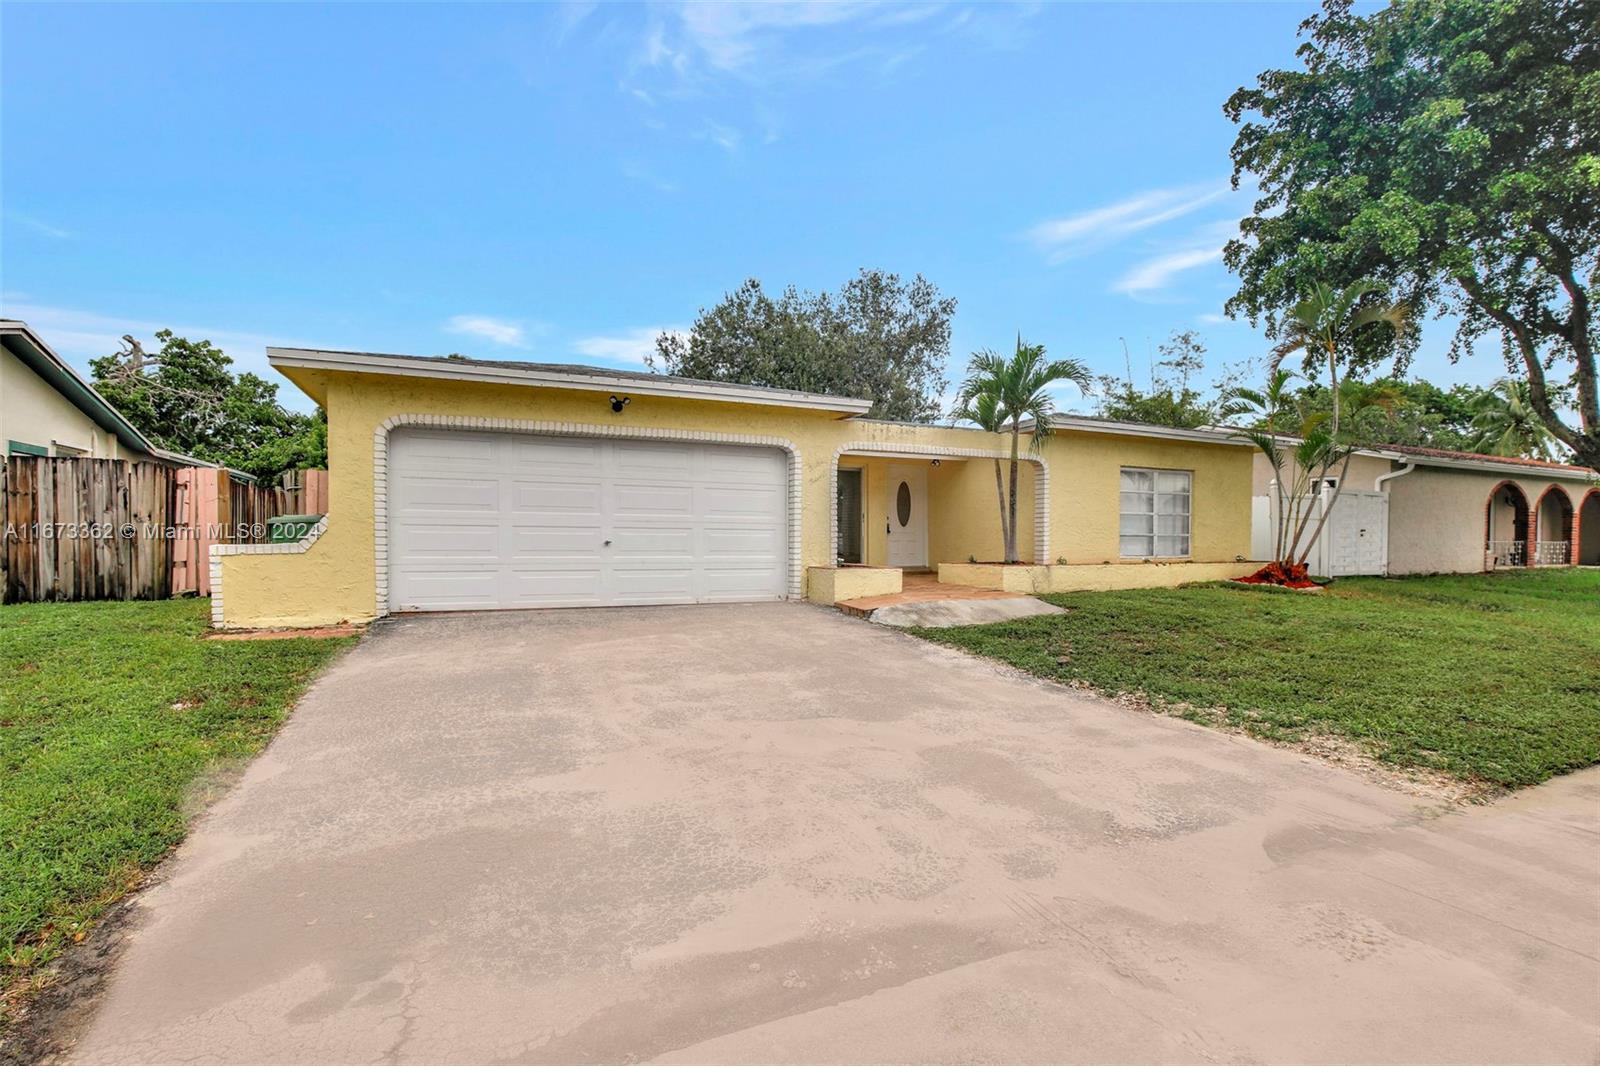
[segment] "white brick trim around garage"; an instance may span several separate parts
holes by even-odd
[[[227,555],[264,555],[304,553],[326,530],[329,519],[325,516],[313,526],[305,537],[295,542],[274,544],[211,544],[209,551],[209,559],[212,623],[215,628],[224,626],[223,571],[221,557]]]
[[[848,454],[876,455],[888,458],[925,456],[930,459],[942,457],[996,459],[1009,462],[1010,453],[995,450],[889,442],[860,442],[847,443],[834,451],[829,473],[830,542],[829,565],[833,565],[838,557],[838,475],[840,458]],[[1050,563],[1049,465],[1043,458],[1036,455],[1020,455],[1018,461],[1035,463],[1038,472],[1035,487],[1035,562],[1041,564]]]
[[[788,470],[789,597],[799,599],[803,594],[801,503],[802,470],[799,451],[791,441],[777,437],[641,427],[443,415],[405,414],[385,419],[374,431],[374,467],[373,472],[376,617],[389,614],[388,531],[388,458],[390,433],[396,428],[419,427],[476,431],[525,433],[534,435],[670,441],[780,448],[787,454]],[[214,563],[213,590],[218,588],[217,570]]]

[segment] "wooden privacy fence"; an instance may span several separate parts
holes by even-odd
[[[172,544],[170,522],[174,470],[156,463],[96,459],[11,456],[5,462],[3,546],[4,602],[163,598],[171,594]]]
[[[155,463],[100,459],[12,456],[0,463],[0,588],[4,602],[109,599],[148,599],[187,594],[209,595],[209,547],[215,543],[262,543],[268,539],[267,520],[281,514],[326,513],[327,471],[293,471],[278,485],[262,485],[233,478],[227,470],[204,467],[171,468]]]

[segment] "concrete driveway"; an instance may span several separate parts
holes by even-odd
[[[1595,1061],[1600,1036],[1600,776],[1578,774],[1489,807],[1448,811],[1296,754],[1070,693],[821,608],[775,604],[417,617],[388,622],[317,684],[276,742],[184,845],[167,881],[145,895],[137,930],[75,1059],[84,1062],[406,1063],[864,1061]]]

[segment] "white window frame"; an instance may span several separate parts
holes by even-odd
[[[1119,557],[1125,559],[1184,559],[1192,556],[1193,474],[1191,470],[1133,467],[1122,467],[1119,472]],[[1185,480],[1184,491],[1162,490],[1158,488],[1163,476],[1179,475]],[[1162,518],[1183,517],[1183,533],[1162,532],[1160,528]],[[1127,488],[1126,478],[1129,474],[1149,476],[1150,489]],[[1181,552],[1159,552],[1161,540],[1181,539]],[[1149,496],[1148,508],[1129,509],[1128,496]],[[1141,524],[1128,519],[1148,519],[1149,532],[1128,532],[1129,525]],[[1135,539],[1144,541],[1149,550],[1129,551],[1128,542]],[[1170,506],[1164,511],[1161,503],[1164,497],[1171,505],[1182,500],[1182,511]]]

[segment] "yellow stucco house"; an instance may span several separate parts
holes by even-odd
[[[329,423],[330,512],[305,540],[290,545],[217,545],[212,558],[213,620],[226,627],[308,626],[369,620],[392,612],[653,604],[802,598],[830,602],[898,590],[904,570],[937,570],[942,581],[1035,591],[1168,585],[1248,573],[1252,450],[1222,431],[1169,429],[1063,416],[1036,454],[1025,453],[1019,508],[1019,550],[1031,566],[995,567],[1002,554],[992,458],[1006,446],[997,436],[972,429],[872,421],[863,400],[599,368],[296,349],[268,349],[270,363],[325,408]]]

